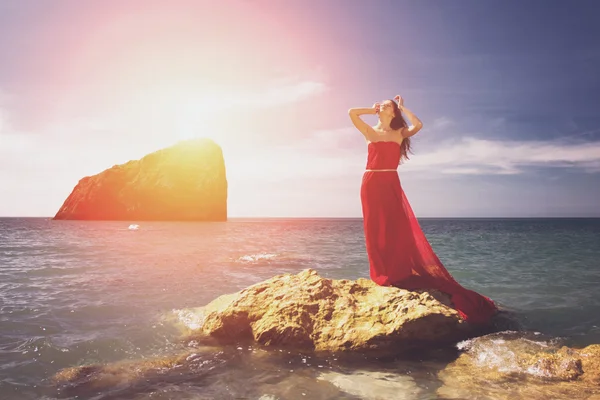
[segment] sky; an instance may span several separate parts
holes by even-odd
[[[413,139],[411,160],[398,168],[402,184],[417,217],[600,217],[600,41],[600,25],[596,21],[600,6],[596,0],[574,2],[546,0],[487,2],[476,0],[300,0],[180,0],[160,1],[0,0],[0,216],[53,216],[80,179],[192,137],[210,137],[223,148],[229,188],[229,217],[361,217],[360,184],[366,161],[366,142],[350,121],[346,110],[352,107],[366,107],[399,94],[425,126]],[[375,116],[365,116],[367,122],[375,124]]]

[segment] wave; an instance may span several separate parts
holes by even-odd
[[[266,253],[262,253],[246,255],[239,257],[234,261],[244,264],[257,264],[264,263],[269,264],[276,260],[280,255],[276,253]]]
[[[286,267],[293,268],[314,266],[315,263],[314,256],[289,252],[265,252],[245,254],[235,257],[230,258],[230,260],[234,265],[257,266],[265,266]]]
[[[522,362],[524,358],[533,357],[541,353],[552,353],[559,349],[563,343],[561,338],[547,336],[539,332],[509,331],[503,331],[459,342],[456,348],[469,354],[476,366],[482,368],[490,368],[506,374],[515,374],[532,375],[538,377],[546,377],[546,372],[540,369]]]
[[[167,318],[167,320],[171,320],[177,325],[187,330],[195,331],[201,328],[204,322],[205,314],[202,307],[198,307],[196,308],[174,309],[171,313]]]

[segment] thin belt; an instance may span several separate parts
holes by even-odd
[[[379,171],[397,171],[397,169],[366,169],[365,171],[371,172],[370,171],[376,172]]]

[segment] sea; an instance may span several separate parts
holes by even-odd
[[[246,399],[261,400],[300,399],[439,399],[442,383],[437,374],[460,353],[460,345],[449,354],[374,359],[366,357],[345,362],[334,356],[316,356],[300,352],[264,349],[257,346],[230,346],[202,348],[186,366],[166,367],[140,377],[138,363],[168,357],[185,351],[198,344],[182,341],[182,334],[192,323],[189,310],[202,306],[221,295],[232,293],[273,276],[313,268],[323,277],[338,279],[368,278],[368,266],[361,219],[231,219],[226,222],[195,223],[120,221],[55,221],[48,218],[1,218],[0,223],[0,400],[52,399]],[[600,219],[524,219],[424,219],[419,221],[434,250],[453,276],[464,286],[492,298],[512,318],[506,329],[540,341],[541,345],[553,342],[577,348],[600,342]],[[66,368],[90,364],[114,366],[114,374],[98,383],[68,388],[57,386],[52,376]]]

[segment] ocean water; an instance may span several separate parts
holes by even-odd
[[[225,223],[186,223],[140,222],[137,230],[127,222],[54,221],[44,218],[0,218],[0,398],[6,400],[70,398],[87,399],[358,399],[362,398],[435,399],[441,384],[436,373],[457,354],[424,354],[412,359],[358,360],[343,363],[334,357],[318,359],[308,354],[268,351],[254,347],[205,348],[198,352],[183,371],[163,371],[141,381],[124,361],[148,360],[181,352],[191,345],[180,340],[187,309],[204,305],[219,295],[230,293],[280,273],[296,273],[310,266],[326,277],[355,279],[369,276],[361,219],[232,219]],[[516,327],[527,335],[533,333],[574,347],[600,342],[600,219],[422,219],[421,225],[440,259],[460,283],[492,298],[503,308],[510,311]],[[120,363],[124,372],[105,385],[66,389],[53,386],[50,378],[62,368],[94,363]]]

